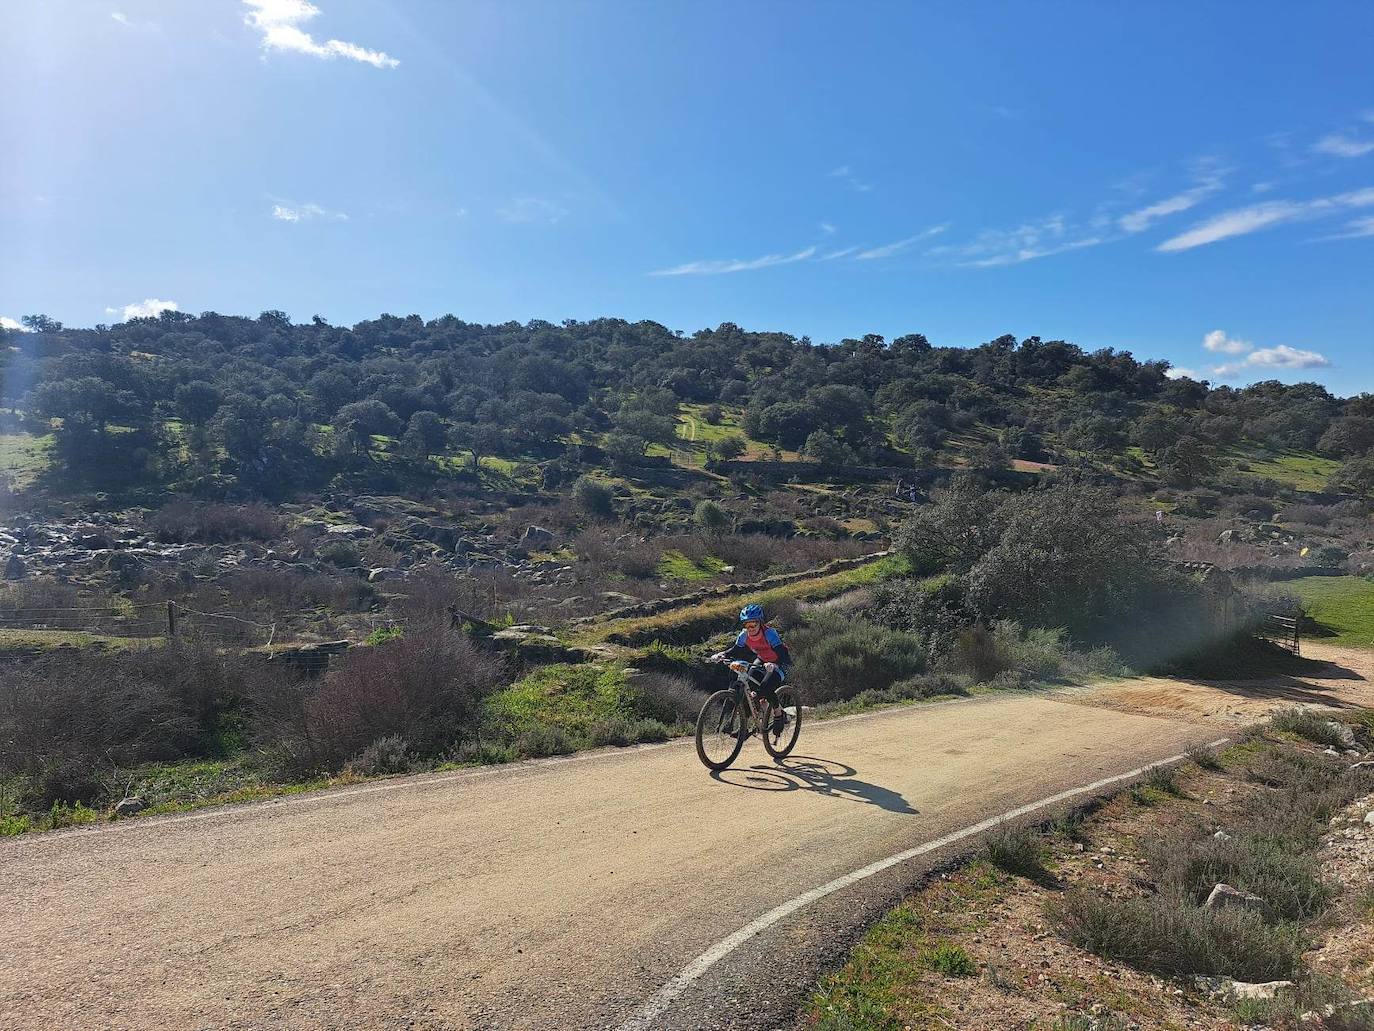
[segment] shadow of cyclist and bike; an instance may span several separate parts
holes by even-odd
[[[914,815],[919,813],[899,792],[859,779],[855,768],[833,760],[807,756],[792,756],[773,766],[756,765],[711,773],[712,779],[727,785],[754,790],[781,792],[802,790],[828,797],[874,805],[893,813]]]

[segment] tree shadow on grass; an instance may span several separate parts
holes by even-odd
[[[837,761],[807,756],[792,756],[773,767],[760,765],[711,773],[712,778],[722,784],[753,790],[782,792],[802,790],[833,798],[873,805],[890,812],[906,815],[915,815],[919,812],[898,792],[857,778],[855,768]]]

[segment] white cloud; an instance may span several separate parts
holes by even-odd
[[[1197,380],[1201,380],[1203,377],[1199,372],[1193,369],[1184,367],[1171,367],[1165,371],[1166,378],[1175,379],[1187,378]]]
[[[1191,209],[1199,203],[1222,188],[1223,183],[1220,175],[1212,175],[1192,188],[1120,217],[1117,222],[1121,229],[1128,233],[1137,233],[1143,231],[1159,219]]]
[[[825,261],[832,261],[851,256],[861,249],[857,246],[849,246],[826,253],[820,256],[818,260]]]
[[[1274,347],[1258,350],[1248,355],[1245,361],[1245,365],[1264,368],[1305,369],[1331,366],[1330,360],[1318,352],[1293,348],[1286,345],[1278,345]]]
[[[271,217],[277,220],[293,223],[312,220],[341,221],[347,221],[349,216],[342,212],[332,211],[314,203],[295,206],[278,203],[273,206]]]
[[[4,316],[0,316],[0,329],[11,330],[15,330],[23,332],[27,331],[23,324],[17,320]]]
[[[1285,200],[1266,202],[1226,212],[1199,223],[1186,231],[1165,241],[1154,249],[1161,252],[1177,252],[1247,234],[1279,224],[1325,217],[1345,209],[1374,206],[1374,187],[1307,201],[1293,201]]]
[[[1317,153],[1345,158],[1352,158],[1359,157],[1374,151],[1374,141],[1358,139],[1344,134],[1334,133],[1326,136],[1313,145],[1312,150]]]
[[[873,188],[872,184],[861,180],[854,175],[849,165],[842,165],[827,173],[827,177],[840,180],[853,189],[860,192],[870,192]]]
[[[853,260],[875,260],[890,257],[906,249],[916,242],[942,233],[948,227],[944,225],[930,228],[917,234],[894,242],[863,250],[854,255]]]
[[[552,202],[541,198],[526,197],[516,199],[503,207],[497,209],[496,214],[507,222],[524,224],[535,223],[553,224],[559,221],[568,214],[567,210]]]
[[[1233,354],[1243,354],[1254,350],[1253,344],[1246,341],[1228,337],[1224,330],[1214,330],[1204,335],[1203,346],[1206,350],[1216,353]]]
[[[819,225],[820,231],[827,235],[832,235],[837,231],[837,227],[830,223],[826,222],[821,222]]]
[[[121,314],[123,320],[127,321],[137,318],[144,318],[155,317],[164,311],[180,311],[178,302],[149,298],[140,302],[136,302],[125,305],[121,308],[106,308],[107,314]]]
[[[983,230],[970,243],[932,248],[926,253],[932,256],[953,258],[957,264],[969,267],[984,268],[1011,265],[1072,250],[1090,247],[1105,242],[1108,238],[1079,226],[1071,225],[1062,215],[1053,215],[1035,222],[1026,223],[1009,230]]]
[[[653,271],[649,275],[658,276],[704,275],[714,275],[750,271],[810,260],[816,253],[818,248],[811,246],[789,255],[772,254],[757,258],[744,260],[736,259],[695,261],[665,269]]]
[[[1374,215],[1350,221],[1346,226],[1344,232],[1333,234],[1322,239],[1326,240],[1335,240],[1359,238],[1374,236]]]
[[[367,49],[356,44],[334,39],[319,42],[301,27],[321,13],[319,8],[307,0],[242,0],[249,9],[244,18],[245,23],[262,34],[262,46],[264,50],[280,50],[297,52],[325,59],[342,58],[368,64],[378,68],[396,68],[400,62],[381,51]]]
[[[130,20],[122,11],[110,11],[110,17],[121,25],[130,26]]]

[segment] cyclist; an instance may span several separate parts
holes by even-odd
[[[714,658],[752,662],[757,660],[763,663],[766,673],[758,689],[759,693],[769,704],[773,714],[770,729],[773,734],[781,734],[786,724],[786,717],[777,694],[778,687],[782,685],[791,662],[791,655],[779,632],[767,624],[763,607],[756,603],[746,604],[738,616],[742,627],[733,646],[718,654]]]

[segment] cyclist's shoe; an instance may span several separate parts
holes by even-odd
[[[775,711],[770,727],[770,731],[774,737],[778,737],[782,735],[786,726],[787,718],[784,710],[779,709]]]

